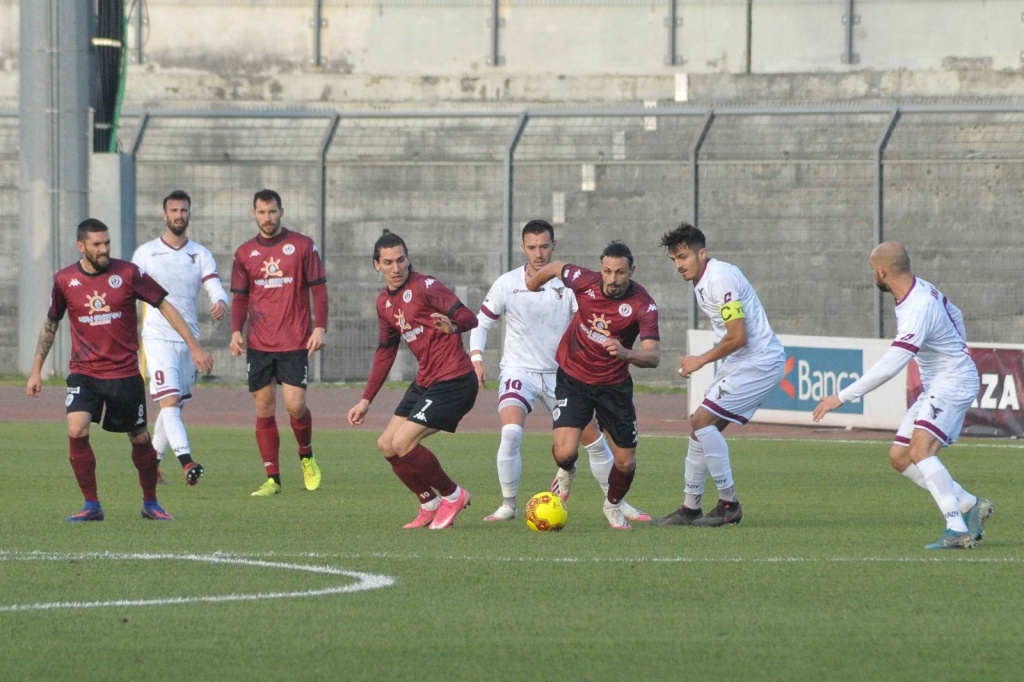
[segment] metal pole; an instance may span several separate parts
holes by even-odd
[[[666,64],[672,66],[677,65],[677,42],[676,38],[677,16],[677,9],[676,0],[669,0],[668,5],[668,17],[666,20],[666,24],[668,31],[668,48],[666,60]]]
[[[845,50],[840,61],[851,66],[859,61],[859,55],[854,53],[854,25],[859,22],[859,17],[854,14],[854,0],[847,0],[846,5],[846,15],[844,16],[845,30]]]
[[[888,122],[878,139],[873,153],[874,167],[874,196],[873,200],[874,216],[874,236],[876,245],[882,242],[885,236],[884,221],[883,183],[884,176],[883,171],[884,154],[885,150],[901,114],[899,107],[894,107],[891,112]],[[877,338],[883,338],[884,330],[883,307],[883,294],[879,291],[875,297],[874,304],[874,311]]]
[[[714,120],[715,114],[714,110],[709,110],[705,117],[700,130],[691,147],[690,160],[690,168],[692,177],[690,203],[690,223],[698,228],[699,218],[699,168],[698,159],[700,151]],[[695,295],[691,298],[690,317],[690,328],[696,329],[699,311]]]
[[[514,240],[513,211],[513,160],[515,151],[528,122],[529,114],[524,111],[519,117],[515,128],[505,150],[504,163],[503,207],[506,237],[505,271],[511,270],[513,266]]]
[[[744,73],[749,74],[752,72],[752,4],[753,0],[747,0],[746,4],[745,39],[745,64]]]
[[[317,67],[322,66],[321,30],[323,26],[322,12],[323,8],[323,0],[314,0],[314,11],[311,26],[313,33],[313,45],[312,66]]]
[[[318,153],[319,167],[319,173],[317,205],[318,236],[322,256],[324,271],[326,276],[328,263],[327,252],[327,223],[326,211],[327,179],[326,156],[335,135],[340,122],[341,114],[335,114],[330,120]],[[323,353],[317,353],[315,358],[314,375],[313,380],[318,383],[323,382]]]
[[[499,14],[500,0],[492,0],[491,5],[491,18],[489,22],[490,28],[490,55],[488,59],[489,66],[501,66],[503,63],[503,59],[500,55],[499,50],[499,30],[503,22]]]

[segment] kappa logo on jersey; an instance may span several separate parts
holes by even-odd
[[[250,253],[250,258],[257,257],[258,257],[262,254],[256,249],[252,249],[254,250]]]
[[[425,287],[429,289],[435,282],[436,280],[432,278],[427,278],[424,283]]]
[[[571,277],[571,281],[575,281],[581,275],[581,271],[579,269],[575,269]]]
[[[657,305],[654,303],[650,303],[647,309],[648,312],[653,312],[658,310]]]
[[[271,256],[264,262],[261,268],[264,278],[256,280],[255,285],[263,287],[267,289],[274,288],[280,288],[287,284],[291,284],[295,278],[285,275],[280,266],[280,259],[276,260]]]
[[[87,302],[83,305],[90,310],[90,314],[79,316],[78,322],[92,326],[97,326],[109,324],[114,321],[121,318],[123,313],[119,311],[111,312],[111,308],[106,302],[106,293],[101,294],[95,290],[92,295],[87,295]]]
[[[589,289],[584,292],[588,296],[592,299],[596,299],[596,295],[593,289]]]
[[[114,289],[117,289],[121,287],[123,283],[123,281],[121,277],[117,275],[112,275],[108,280],[109,285]]]
[[[385,304],[385,309],[390,309],[392,306],[391,302],[389,299]]]
[[[293,244],[286,244],[282,250],[284,254],[289,256],[294,254],[295,248]]]
[[[69,283],[69,286],[73,287],[80,286],[81,286],[81,284],[77,278],[73,278]]]
[[[621,317],[629,317],[633,312],[632,307],[628,303],[624,303],[620,305],[618,311]]]

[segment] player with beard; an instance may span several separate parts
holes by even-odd
[[[614,463],[607,480],[608,486],[603,511],[612,529],[629,531],[631,527],[624,514],[623,501],[631,486],[635,473],[638,432],[629,365],[653,369],[661,362],[657,305],[644,288],[631,279],[635,271],[632,253],[625,244],[613,240],[601,254],[599,272],[558,261],[549,262],[527,280],[528,290],[537,291],[545,283],[557,277],[575,293],[578,307],[557,348],[556,405],[553,411],[553,455],[559,470],[555,484],[561,497],[567,497],[583,431],[596,414],[599,427],[609,437]],[[640,348],[634,350],[633,345],[639,336]]]
[[[490,522],[510,520],[516,517],[518,491],[522,470],[521,444],[527,415],[532,411],[535,401],[541,401],[551,412],[555,407],[556,351],[560,340],[577,307],[574,293],[556,277],[534,292],[525,289],[526,280],[551,260],[555,248],[554,227],[545,220],[531,220],[523,227],[521,248],[527,263],[502,275],[493,283],[477,315],[479,324],[470,334],[470,353],[481,387],[486,379],[483,357],[489,330],[503,315],[505,319],[505,336],[500,364],[498,407],[501,430],[496,460],[502,499],[501,505],[483,520]],[[605,437],[592,420],[584,429],[581,442],[588,453],[591,473],[605,494],[608,489],[608,478],[614,459]],[[551,492],[560,492],[564,502],[568,499],[574,470],[567,472],[559,468]],[[629,521],[650,521],[649,515],[622,501],[623,513]],[[560,487],[558,480],[569,478]]]
[[[110,258],[110,234],[104,222],[89,218],[77,226],[77,247],[82,259],[56,273],[47,317],[41,332],[32,369],[25,389],[30,397],[38,396],[42,387],[41,371],[61,320],[68,313],[70,321],[72,349],[67,380],[66,406],[71,464],[86,503],[81,510],[65,519],[70,522],[101,521],[105,518],[99,499],[95,473],[96,462],[89,438],[90,422],[100,423],[104,430],[127,433],[132,446],[132,456],[143,492],[142,517],[153,520],[173,520],[156,498],[157,459],[147,427],[145,388],[139,369],[136,300],[156,308],[188,347],[196,368],[209,374],[214,361],[198,342],[186,322],[167,298],[167,293],[153,278],[128,261]]]
[[[254,398],[256,413],[256,441],[268,479],[251,495],[255,497],[272,497],[282,491],[279,461],[280,437],[276,419],[276,386],[280,382],[282,395],[296,441],[305,489],[317,490],[321,483],[321,471],[313,455],[311,414],[306,404],[309,358],[323,348],[327,325],[328,303],[325,274],[315,243],[309,237],[282,227],[284,211],[280,196],[275,190],[263,189],[254,194],[252,214],[260,233],[241,245],[235,252],[230,288],[233,294],[231,352],[236,357],[246,354],[249,391]],[[248,318],[247,336],[242,336]]]
[[[932,284],[913,274],[908,253],[903,245],[896,242],[885,242],[875,247],[868,258],[877,289],[893,295],[897,329],[893,343],[885,354],[856,381],[819,402],[812,414],[815,423],[842,404],[861,397],[893,378],[913,359],[918,363],[923,391],[908,410],[895,435],[889,451],[890,465],[912,482],[929,492],[943,516],[946,528],[938,540],[925,546],[929,549],[973,548],[983,536],[985,522],[994,510],[992,502],[967,491],[955,480],[937,455],[941,448],[952,445],[958,438],[968,409],[977,396],[980,384],[977,369],[967,346],[963,316],[960,310]]]
[[[167,298],[182,315],[196,338],[200,339],[197,308],[199,291],[204,287],[211,301],[210,314],[215,321],[223,318],[227,309],[228,297],[219,278],[216,263],[210,251],[187,235],[191,212],[191,197],[183,190],[174,190],[163,201],[163,216],[166,227],[161,236],[140,246],[131,260],[168,291]],[[195,485],[204,472],[203,465],[192,460],[192,451],[182,417],[183,404],[191,400],[195,371],[190,360],[188,347],[160,313],[150,306],[144,304],[142,331],[144,366],[149,379],[150,396],[161,406],[154,426],[153,445],[160,461],[169,444],[182,468],[187,486]],[[158,468],[158,482],[166,483]]]

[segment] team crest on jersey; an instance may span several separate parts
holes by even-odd
[[[294,254],[295,248],[293,244],[286,244],[282,250],[284,254],[289,256]]]
[[[412,294],[411,290],[406,289],[403,293],[402,298],[405,303],[407,303],[411,302],[412,298]]]
[[[633,311],[632,307],[628,303],[624,303],[619,306],[618,313],[623,317],[628,317],[632,315]]]
[[[108,282],[112,289],[117,289],[122,286],[123,282],[122,278],[116,274],[109,277]]]
[[[603,342],[606,338],[610,336],[610,321],[603,315],[598,315],[594,314],[588,322],[590,328],[588,336],[599,342]]]
[[[187,254],[190,258],[192,264],[195,265],[197,262],[198,254],[196,253],[191,253]]]
[[[402,310],[397,310],[395,314],[396,322],[402,337],[408,345],[415,341],[424,330],[424,327],[421,325],[415,328],[408,324]]]
[[[556,297],[560,300],[562,299],[565,291],[567,287],[560,287],[558,288],[552,287],[552,291],[556,294]]]
[[[293,282],[293,277],[287,276],[282,271],[279,258],[276,260],[272,257],[268,257],[261,267],[261,272],[265,276],[261,279],[256,280],[256,284],[265,288],[280,288]]]
[[[93,295],[87,295],[87,301],[85,306],[89,308],[92,313],[105,313],[110,312],[111,308],[105,303],[106,293],[102,294],[94,290]]]
[[[411,325],[407,323],[404,315],[404,311],[398,309],[395,314],[396,323],[400,331],[404,333],[407,330],[411,329]]]

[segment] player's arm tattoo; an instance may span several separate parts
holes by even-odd
[[[44,322],[37,344],[36,355],[43,360],[45,360],[53,344],[59,323],[48,318]]]

